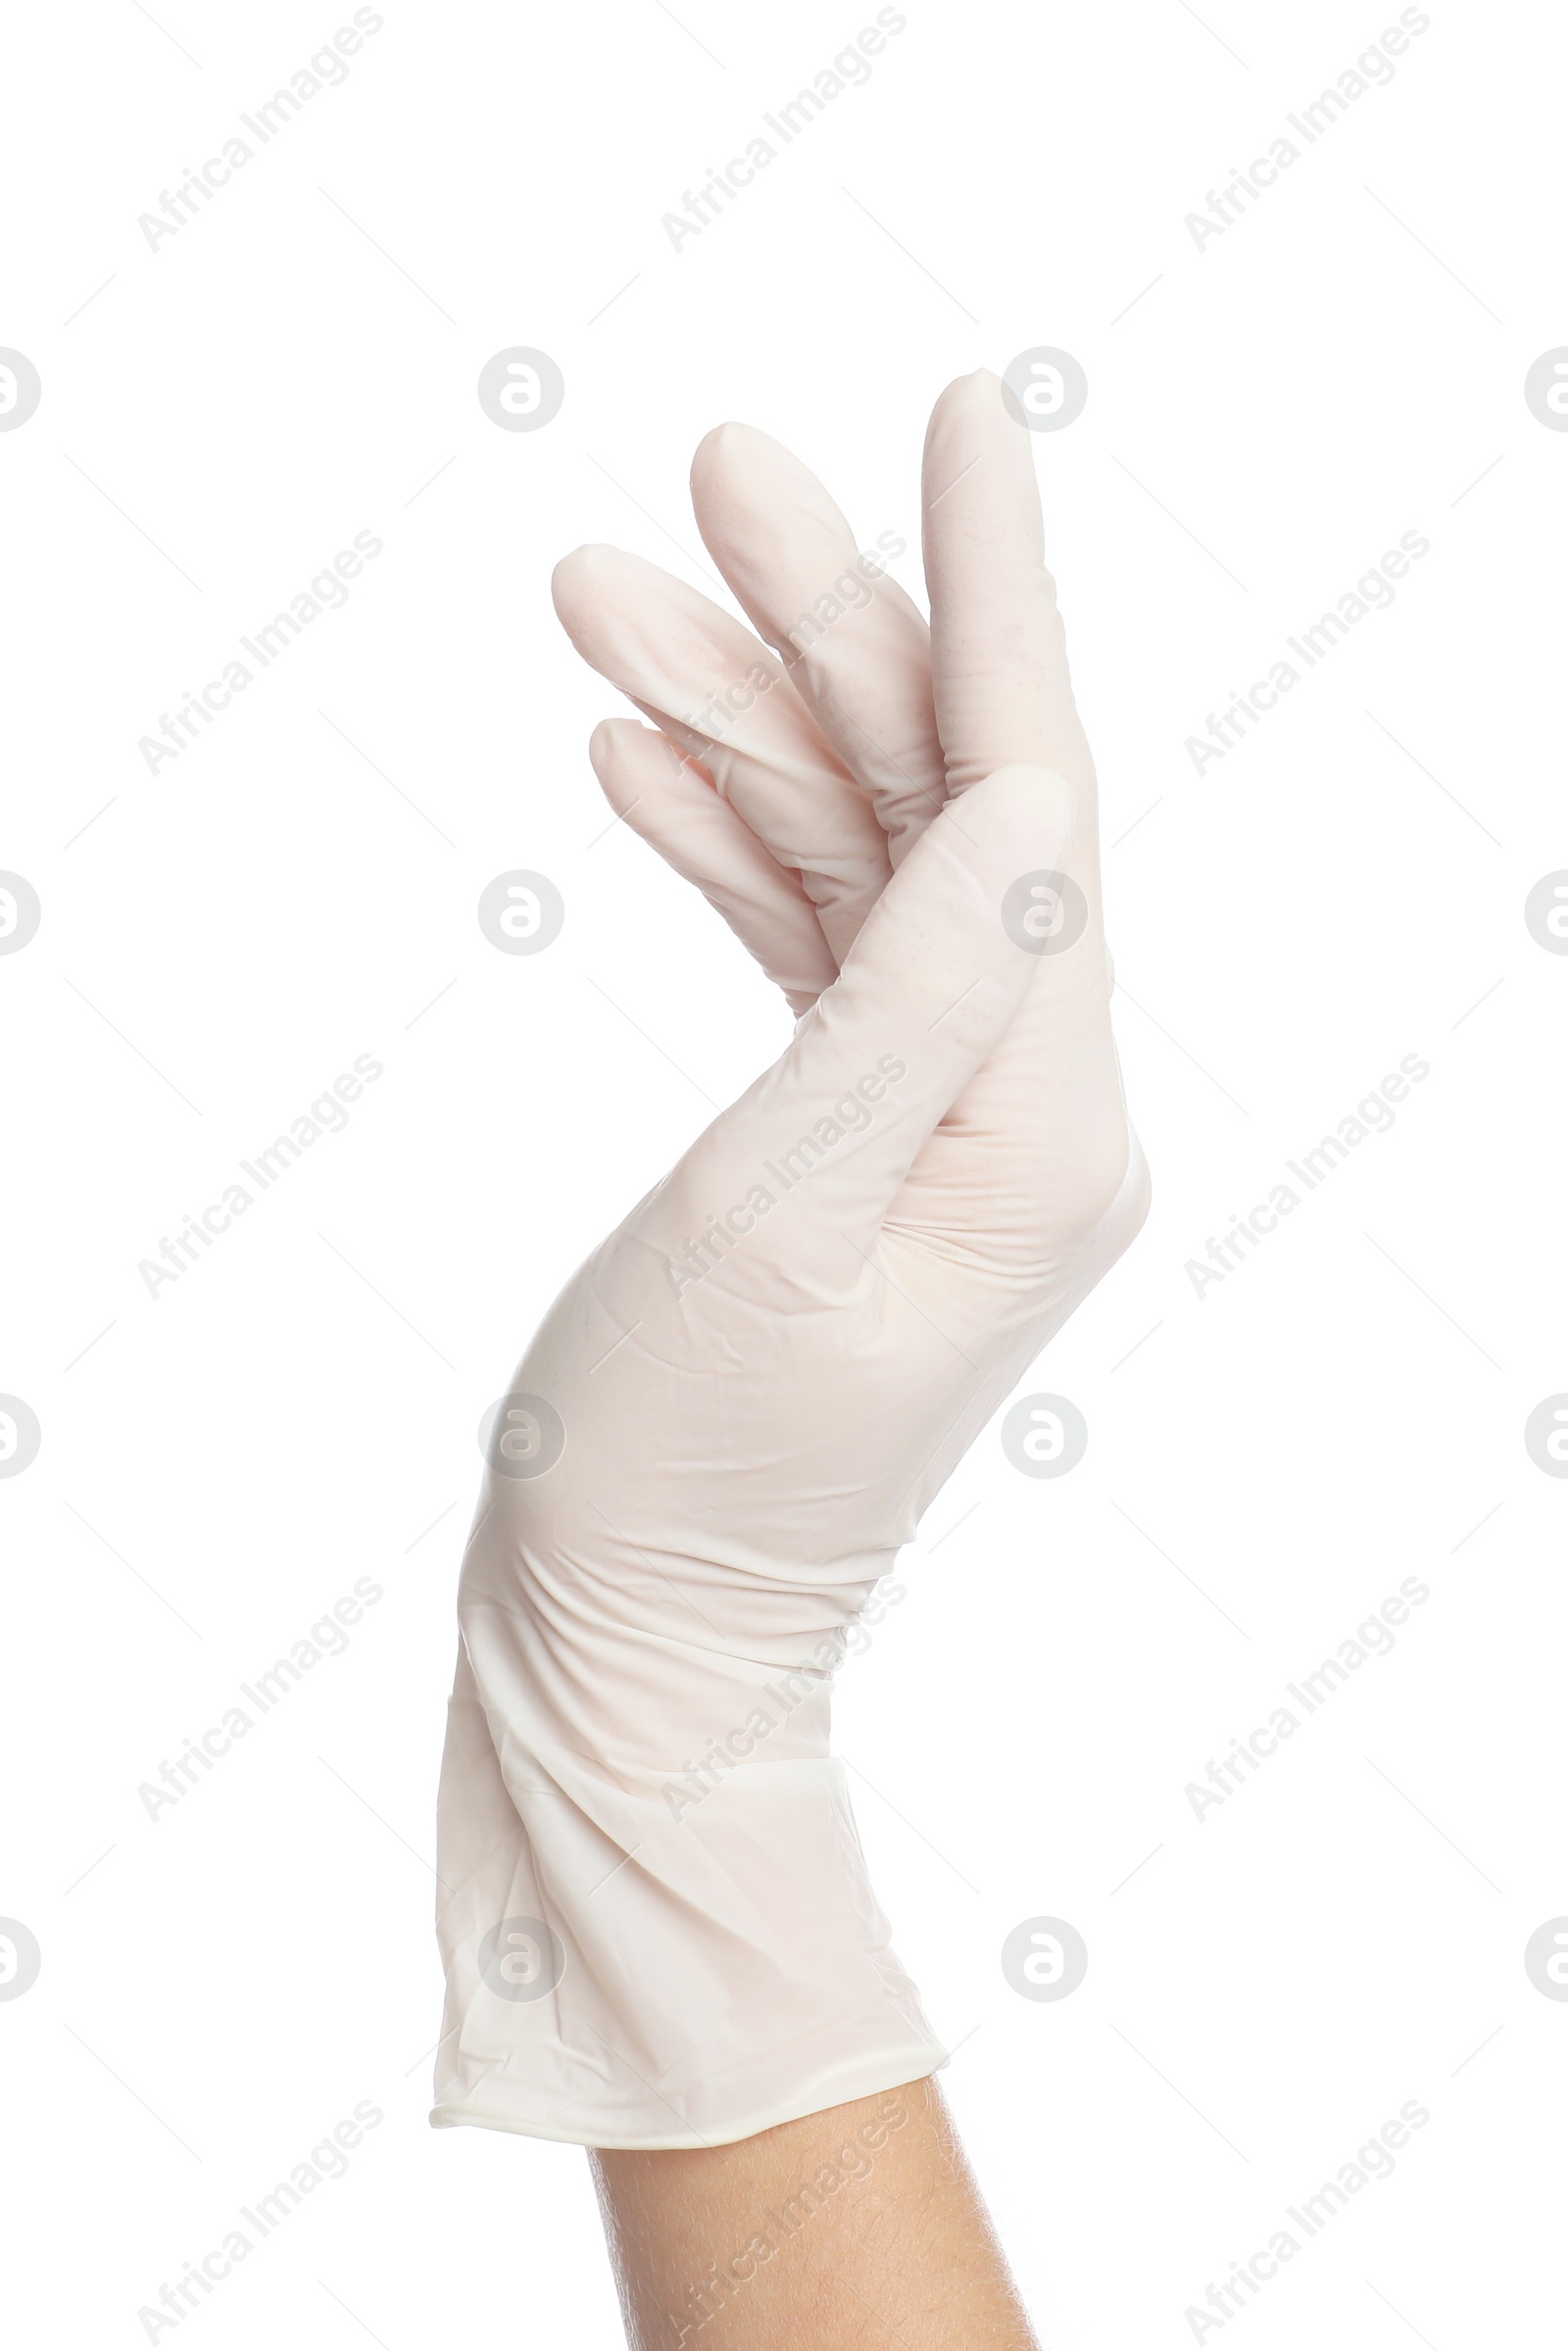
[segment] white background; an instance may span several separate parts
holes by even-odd
[[[479,1418],[565,1274],[789,1035],[788,1015],[717,919],[604,809],[582,747],[616,699],[574,660],[549,610],[550,565],[581,540],[614,540],[711,589],[684,491],[696,440],[733,416],[788,440],[918,593],[918,448],[942,384],[1041,343],[1074,352],[1091,383],[1084,416],[1034,443],[1081,703],[1102,768],[1120,1048],[1156,1195],[1145,1234],[1026,1381],[1080,1404],[1090,1450],[1060,1483],[1020,1478],[989,1431],[931,1512],[900,1603],[841,1684],[837,1722],[879,1891],[938,2031],[962,2046],[945,2080],[1043,2334],[1056,2347],[1189,2343],[1185,2313],[1409,2099],[1431,2122],[1220,2333],[1278,2346],[1527,2341],[1559,2300],[1565,2006],[1526,1979],[1526,1937],[1568,1907],[1562,1806],[1563,1484],[1526,1456],[1525,1414],[1562,1388],[1562,1002],[1568,967],[1525,930],[1527,889],[1568,861],[1560,747],[1565,437],[1526,409],[1526,367],[1564,341],[1560,120],[1565,29],[1544,8],[1452,6],[1241,221],[1199,251],[1183,220],[1398,17],[1368,0],[1037,9],[909,0],[906,30],[717,222],[674,252],[660,222],[875,14],[631,0],[578,12],[389,4],[354,65],[156,253],[136,221],[318,49],[349,10],[101,1],[13,24],[1,170],[12,233],[0,335],[42,373],[38,413],[0,444],[10,691],[0,859],[39,891],[43,926],[0,970],[9,1204],[0,1384],[39,1415],[39,1457],[1,1488],[8,1833],[0,1905],[39,1938],[39,1981],[0,2012],[8,2105],[9,2324],[21,2341],[140,2343],[139,2312],[365,2099],[381,2127],[171,2335],[223,2345],[619,2342],[584,2160],[567,2147],[425,2124],[441,1991],[432,1929],[433,1798]],[[1432,552],[1240,748],[1197,776],[1183,743],[1408,529]],[[150,776],[136,743],[364,529],[385,552],[193,746]],[[351,1115],[155,1300],[136,1267],[364,1053],[385,1065]],[[1431,1075],[1243,1267],[1199,1298],[1183,1268],[1408,1053]],[[1410,1575],[1431,1597],[1252,1781],[1200,1823],[1183,1791]],[[384,1595],[331,1657],[156,1823],[136,1792],[364,1576]],[[546,955],[497,955],[474,920],[483,884],[519,865],[558,882],[567,923]],[[557,358],[567,399],[546,430],[498,431],[474,397],[482,363],[517,343]],[[1040,1913],[1079,1927],[1090,1974],[1066,2002],[1024,2001],[1000,1972],[1004,1935]]]

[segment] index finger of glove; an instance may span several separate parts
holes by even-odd
[[[938,400],[928,428],[923,472],[925,561],[932,612],[933,688],[949,789],[957,796],[1009,761],[1028,763],[1064,775],[1074,787],[1078,809],[1069,869],[1098,911],[1098,850],[1093,760],[1074,704],[1054,582],[1045,565],[1043,524],[1029,431],[1007,412],[1000,378],[982,369],[950,385]]]

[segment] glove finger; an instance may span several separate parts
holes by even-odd
[[[703,540],[760,635],[780,655],[798,691],[843,762],[871,799],[896,867],[948,797],[932,697],[929,631],[923,615],[874,556],[861,556],[849,522],[819,480],[769,434],[730,422],[706,435],[691,468],[693,505]]]
[[[1005,762],[1028,762],[1062,775],[1073,785],[1077,807],[1070,869],[1097,915],[1099,899],[1095,774],[1089,748],[1075,709],[1054,584],[1045,565],[1043,525],[1029,432],[1004,407],[1001,379],[983,369],[951,384],[936,403],[927,435],[923,486],[925,562],[932,611],[934,699],[951,793],[959,794]]]
[[[1061,856],[1073,821],[1071,791],[1061,779],[1014,767],[974,786],[960,812],[949,805],[927,827],[884,891],[837,979],[802,1023],[793,1046],[700,1140],[639,1214],[640,1236],[666,1260],[685,1257],[684,1240],[708,1233],[715,1260],[729,1245],[723,1288],[733,1280],[759,1299],[767,1294],[767,1268],[782,1266],[796,1285],[837,1296],[858,1279],[854,1256],[873,1249],[885,1215],[925,1142],[1008,1027],[1039,966],[1004,920],[1003,903],[1016,879]]]
[[[1058,1240],[1066,1253],[1096,1204],[1116,1193],[1128,1169],[1128,1130],[1109,1020],[1110,978],[1102,918],[1093,763],[1074,706],[1054,582],[1044,565],[1043,527],[1029,433],[1004,407],[999,379],[982,370],[948,387],[933,411],[925,454],[925,554],[932,600],[935,699],[953,792],[960,794],[1001,758],[1035,760],[1067,776],[1074,788],[1078,821],[1059,869],[1039,877],[1039,918],[1049,925],[1034,979],[1016,1017],[922,1154],[892,1219],[933,1237],[984,1228],[992,1253],[1029,1264],[1048,1261]]]
[[[697,886],[783,993],[799,1017],[836,977],[838,968],[799,875],[778,863],[733,808],[717,794],[710,778],[665,737],[628,719],[603,721],[590,740],[589,756],[611,807],[678,873]]]
[[[580,654],[708,770],[716,788],[779,863],[798,874],[837,960],[841,960],[891,871],[884,837],[872,809],[821,734],[777,661],[736,620],[700,594],[640,558],[605,546],[581,548],[557,566],[553,586],[557,611]]]

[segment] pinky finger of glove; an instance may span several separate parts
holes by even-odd
[[[662,733],[625,718],[602,721],[590,741],[589,755],[602,788],[618,816],[708,899],[800,1016],[838,976],[838,968],[800,877],[777,861],[701,769]]]

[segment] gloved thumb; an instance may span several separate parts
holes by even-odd
[[[878,1228],[922,1146],[1005,1031],[1040,968],[1042,904],[1053,904],[1073,828],[1073,791],[1061,777],[1040,768],[1012,764],[996,772],[945,807],[892,876],[853,945],[839,977],[805,1017],[789,1050],[704,1136],[677,1172],[681,1206],[690,1209],[689,1179],[712,1216],[760,1190],[772,1197],[750,1224],[770,1253],[790,1249],[803,1218],[861,1236]]]

